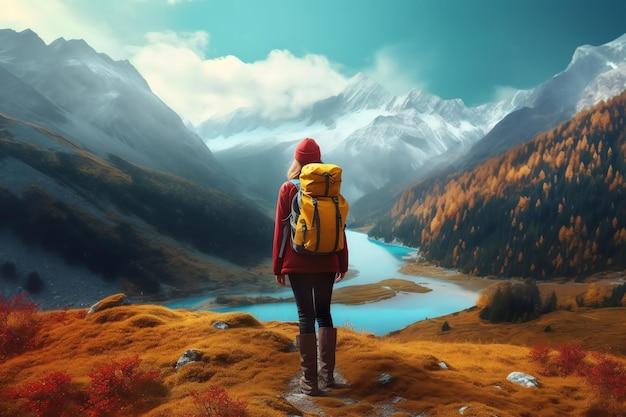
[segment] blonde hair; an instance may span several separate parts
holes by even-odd
[[[290,180],[294,179],[298,179],[302,168],[302,165],[298,161],[294,159],[292,163],[287,172],[287,179]]]

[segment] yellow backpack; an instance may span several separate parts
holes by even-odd
[[[338,165],[321,163],[311,163],[303,166],[299,180],[291,180],[299,190],[292,200],[290,221],[292,236],[292,248],[299,253],[318,255],[332,254],[341,251],[345,246],[344,233],[349,206],[348,202],[341,194],[342,169]]]

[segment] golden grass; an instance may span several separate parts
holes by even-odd
[[[623,320],[624,307],[598,310],[560,311],[544,316],[537,321],[521,324],[488,324],[479,320],[477,311],[464,312],[417,323],[393,335],[380,337],[339,328],[337,360],[337,370],[348,383],[348,387],[337,389],[329,396],[310,399],[314,406],[328,416],[409,416],[413,415],[439,416],[458,415],[461,407],[467,406],[464,416],[519,416],[610,415],[602,412],[604,407],[579,377],[541,377],[537,365],[528,361],[527,354],[534,343],[576,343],[587,349],[613,353],[622,363],[626,341],[626,325]],[[136,355],[140,356],[142,370],[160,370],[163,389],[154,391],[145,411],[137,414],[152,417],[181,417],[196,411],[190,392],[202,392],[212,385],[223,387],[231,397],[248,401],[248,416],[321,415],[317,412],[288,402],[289,383],[298,372],[298,354],[293,348],[298,323],[260,322],[246,313],[221,313],[174,310],[154,305],[115,306],[80,318],[71,310],[65,323],[58,320],[58,312],[40,313],[44,325],[38,336],[40,345],[36,350],[0,363],[0,392],[28,381],[38,380],[53,371],[65,370],[73,375],[75,384],[87,386],[90,374],[97,366]],[[542,388],[524,388],[506,381],[506,376],[513,371],[527,372],[538,377]],[[175,370],[176,361],[186,349],[197,349],[203,353],[202,360]],[[0,415],[8,417],[24,416],[13,403],[0,399]],[[380,386],[376,378],[386,373],[395,378],[394,382]],[[215,321],[224,321],[231,327],[225,331],[213,328]],[[442,333],[441,324],[447,320],[452,329]],[[450,369],[441,369],[439,362],[445,362]],[[550,324],[553,332],[542,331]],[[129,416],[128,409],[118,415]]]

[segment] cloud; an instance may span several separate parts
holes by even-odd
[[[0,26],[20,31],[29,28],[35,31],[47,44],[60,37],[67,39],[83,39],[98,52],[104,53],[116,60],[128,59],[147,81],[153,92],[185,120],[197,125],[207,118],[227,114],[239,108],[245,107],[262,112],[264,116],[278,119],[298,114],[304,107],[314,102],[339,93],[347,82],[337,66],[323,56],[311,54],[299,57],[286,50],[274,50],[264,59],[248,63],[232,55],[208,59],[203,55],[210,41],[210,35],[203,31],[180,33],[172,31],[155,32],[136,37],[134,41],[120,38],[121,34],[106,23],[106,19],[99,19],[97,13],[81,13],[71,7],[72,1],[64,0],[2,0],[2,10],[0,14]],[[134,7],[140,0],[136,0],[132,3],[112,3],[111,7],[125,16],[132,15]]]
[[[247,63],[232,55],[206,60],[202,53],[209,41],[209,35],[203,32],[183,33],[168,32],[151,33],[146,36],[147,44],[135,48],[131,61],[148,82],[155,93],[186,120],[196,125],[210,117],[221,116],[243,107],[259,111],[266,117],[278,119],[298,114],[306,106],[316,101],[339,93],[348,81],[326,57],[312,54],[297,57],[287,50],[274,50],[263,60]]]
[[[508,100],[513,98],[520,90],[516,88],[508,86],[494,86],[494,90],[492,98],[489,102],[498,102]]]
[[[417,68],[413,65],[409,65],[405,62],[407,54],[402,52],[399,47],[389,46],[377,51],[374,57],[373,66],[363,71],[369,76],[377,81],[391,93],[397,95],[402,95],[413,89],[424,89],[426,85],[422,82],[418,82],[416,74]]]

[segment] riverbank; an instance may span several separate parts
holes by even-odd
[[[354,305],[359,305],[371,303],[388,299],[395,297],[398,293],[426,293],[433,290],[407,280],[394,278],[396,279],[387,279],[375,284],[368,284],[345,287],[335,289],[333,293],[333,303],[337,304]],[[194,307],[194,310],[201,310],[261,304],[271,304],[289,302],[295,302],[293,297],[282,298],[267,296],[252,297],[246,296],[219,296],[213,299],[203,302]]]
[[[481,292],[486,289],[499,284],[505,280],[473,276],[468,274],[464,274],[456,270],[439,267],[433,264],[426,262],[421,262],[411,261],[405,263],[398,272],[407,275],[446,280],[453,282],[467,290]]]
[[[547,299],[554,292],[561,305],[575,305],[577,298],[588,296],[591,288],[598,298],[609,295],[613,288],[626,282],[626,271],[603,271],[591,275],[582,280],[577,280],[570,278],[562,277],[544,281],[538,281],[537,285],[543,298]],[[470,291],[474,291],[480,294],[492,295],[502,283],[512,283],[522,281],[524,279],[502,279],[479,277],[461,273],[457,270],[442,268],[430,263],[412,261],[407,263],[399,270],[402,274],[450,281]]]

